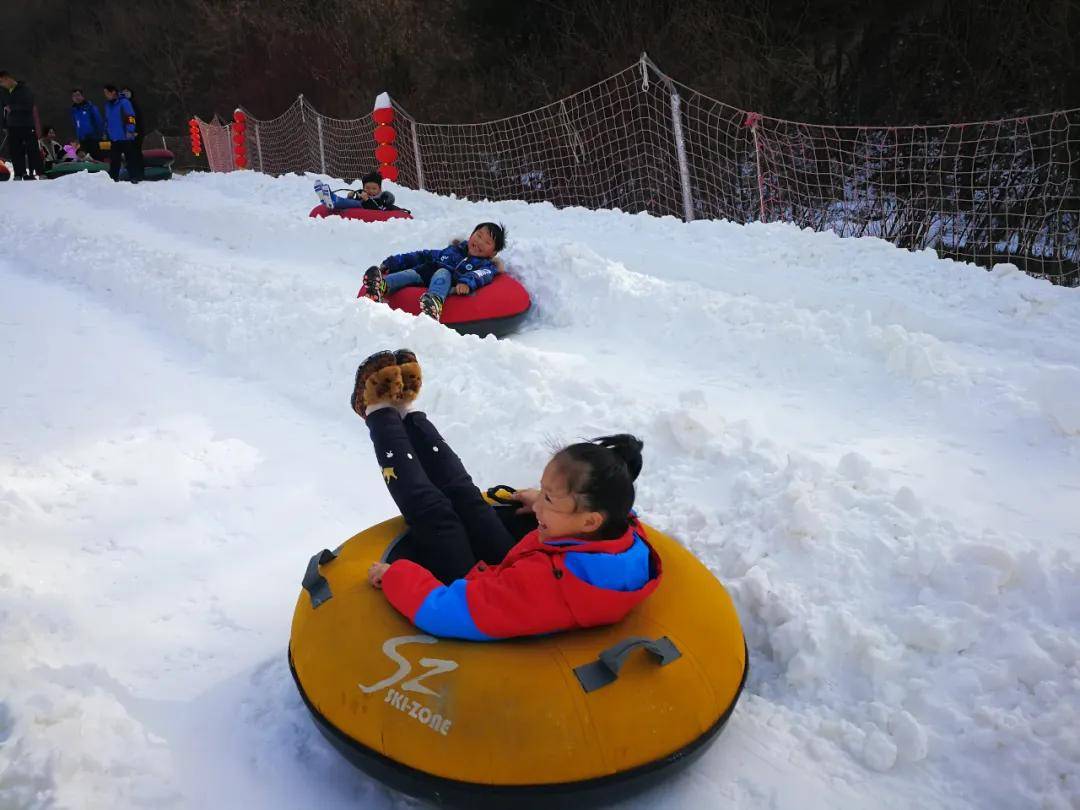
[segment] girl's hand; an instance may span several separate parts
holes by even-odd
[[[470,289],[467,284],[459,283],[455,288],[455,293],[458,295],[467,295],[470,293]]]
[[[515,514],[526,514],[533,511],[533,505],[540,496],[539,489],[522,489],[516,491],[513,495],[513,500],[517,501],[522,505]]]
[[[381,589],[383,577],[390,566],[389,564],[377,562],[369,566],[368,575],[369,582],[375,589]]]

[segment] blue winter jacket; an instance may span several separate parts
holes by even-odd
[[[453,284],[464,283],[474,292],[493,281],[498,271],[497,267],[491,259],[468,256],[468,244],[466,240],[440,249],[422,250],[388,257],[383,263],[388,272],[396,272],[414,268],[425,263],[432,262],[451,271]]]
[[[121,97],[105,103],[106,133],[110,141],[134,140],[137,124],[133,107],[128,99]]]
[[[76,139],[80,141],[91,138],[98,139],[102,136],[104,125],[103,117],[97,107],[85,99],[81,104],[73,104],[71,110],[71,117],[75,132]]]

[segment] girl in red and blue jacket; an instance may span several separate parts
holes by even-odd
[[[436,636],[486,641],[616,623],[655,590],[661,579],[661,562],[633,513],[634,481],[642,468],[641,441],[625,433],[570,445],[557,452],[544,469],[539,488],[514,493],[523,511],[533,511],[538,527],[517,542],[483,497],[455,453],[423,413],[408,409],[420,390],[421,372],[414,353],[406,350],[373,354],[358,369],[352,401],[353,410],[365,418],[387,488],[409,526],[414,553],[391,564],[373,563],[368,580],[419,629]]]

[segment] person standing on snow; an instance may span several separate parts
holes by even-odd
[[[134,111],[136,122],[134,160],[137,165],[135,169],[137,175],[141,180],[144,175],[143,144],[146,132],[148,128],[144,118],[142,109],[129,86],[124,85],[120,91],[120,96],[128,100]],[[129,175],[133,169],[129,167]]]
[[[109,173],[114,181],[119,181],[119,177],[122,159],[126,161],[129,179],[134,183],[142,179],[141,170],[142,160],[134,157],[136,146],[135,138],[138,125],[133,107],[128,99],[119,96],[119,91],[115,85],[105,85],[104,92],[106,100],[105,107],[105,131],[111,143]]]
[[[4,126],[8,132],[10,153],[14,169],[14,180],[30,180],[43,171],[37,135],[40,130],[33,93],[25,82],[17,81],[8,71],[0,70],[0,106],[3,110]]]
[[[104,120],[101,113],[93,103],[86,99],[82,90],[77,88],[72,91],[72,98],[71,117],[76,139],[81,149],[97,160],[101,159],[100,141],[104,138]]]

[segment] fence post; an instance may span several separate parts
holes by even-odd
[[[303,155],[299,170],[301,173],[309,171],[307,159],[309,155],[308,145],[308,137],[306,125],[306,119],[304,97],[302,93],[298,96],[298,102],[300,106],[300,111],[302,123]]]
[[[688,222],[694,220],[694,214],[690,176],[685,146],[685,141],[681,118],[681,99],[673,84],[671,84],[671,111],[679,169],[684,211],[684,219]]]
[[[764,176],[762,170],[762,163],[761,146],[758,131],[758,125],[761,119],[761,114],[752,112],[747,114],[744,125],[751,128],[752,136],[754,145],[757,183],[759,198],[759,210],[760,220],[762,223],[766,222],[766,211],[764,199]]]
[[[255,138],[257,150],[257,154],[259,163],[259,169],[260,173],[265,173],[263,161],[263,156],[261,146],[261,140],[259,123],[257,121],[254,126],[255,132]]]
[[[653,70],[670,92],[672,122],[676,155],[678,163],[683,204],[684,220],[688,222],[694,220],[693,200],[689,168],[686,154],[685,139],[681,116],[681,100],[674,82],[652,62],[644,50],[639,60],[642,76],[642,92],[648,91],[649,86],[648,69]]]
[[[418,190],[424,190],[424,180],[420,147],[418,136],[418,129],[416,120],[410,118],[412,129],[412,134],[414,153],[415,165],[417,177]]]
[[[323,115],[319,114],[317,116],[317,126],[319,145],[319,149],[321,173],[325,175],[326,173],[326,164],[323,131]]]

